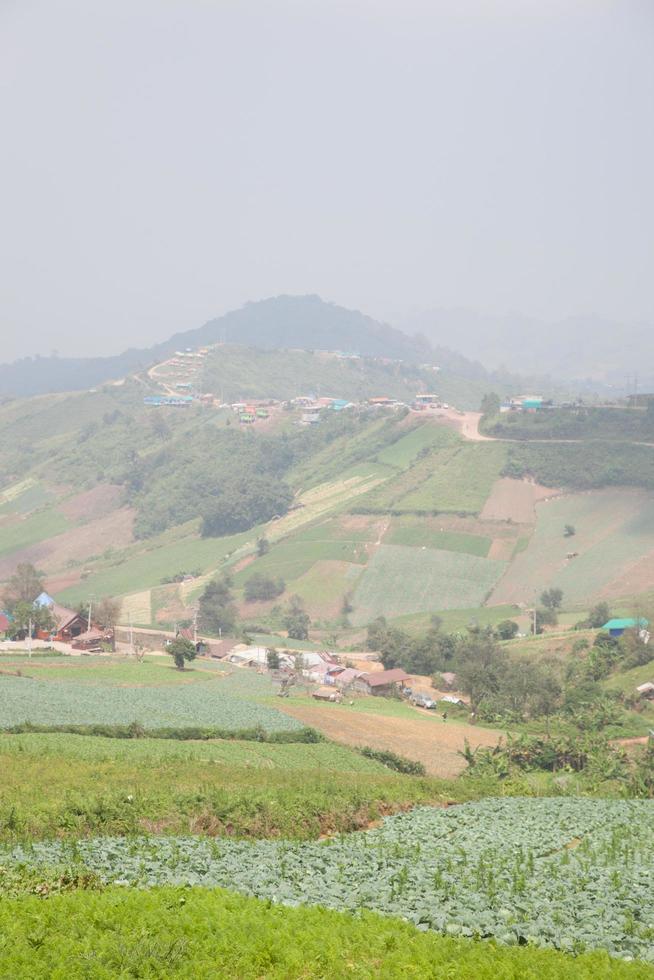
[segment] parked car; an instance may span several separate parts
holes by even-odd
[[[427,709],[434,709],[437,707],[437,703],[427,695],[418,693],[411,696],[410,701],[415,706]]]

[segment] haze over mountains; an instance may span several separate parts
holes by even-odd
[[[426,362],[433,363],[469,378],[485,378],[486,371],[448,348],[434,348],[423,338],[409,336],[398,329],[376,321],[360,312],[329,303],[314,295],[302,296],[280,296],[252,303],[206,323],[201,327],[178,333],[167,340],[150,348],[132,348],[116,356],[85,358],[44,357],[24,358],[11,364],[0,365],[0,396],[24,396],[73,390],[81,390],[136,372],[170,355],[179,347],[223,343],[266,349],[292,348],[338,350],[417,363]]]
[[[464,309],[434,309],[396,318],[397,326],[409,333],[418,332],[434,344],[452,344],[464,355],[480,361],[490,370],[505,369],[521,375],[548,375],[561,381],[586,381],[614,386],[620,390],[633,391],[636,374],[639,387],[651,389],[654,384],[654,324],[643,322],[619,323],[595,315],[571,316],[559,321],[547,322],[518,313],[509,313],[504,316],[491,316]]]
[[[80,358],[52,356],[20,359],[10,364],[0,364],[0,397],[28,396],[85,389],[138,372],[169,356],[180,347],[223,343],[267,350],[290,349],[336,350],[415,363],[431,363],[468,380],[525,383],[545,384],[551,379],[548,388],[570,385],[601,390],[606,385],[631,391],[635,371],[641,371],[640,386],[654,384],[642,365],[654,351],[654,333],[644,325],[633,325],[622,333],[619,325],[590,317],[546,325],[516,314],[497,319],[461,310],[420,313],[399,321],[399,328],[382,323],[361,312],[327,302],[315,295],[295,296],[284,295],[253,302],[195,328],[183,331],[149,348],[131,348],[116,356]]]

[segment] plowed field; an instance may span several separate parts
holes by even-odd
[[[366,745],[378,749],[390,750],[423,763],[430,774],[446,778],[458,775],[466,766],[461,754],[466,739],[473,748],[479,745],[491,746],[497,744],[502,735],[500,731],[479,728],[464,723],[444,722],[440,718],[416,712],[415,719],[363,713],[350,710],[347,705],[307,706],[289,704],[282,707],[283,711],[305,724],[319,729],[336,742],[356,746]]]

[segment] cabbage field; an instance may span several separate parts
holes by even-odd
[[[124,687],[94,685],[63,680],[47,681],[26,677],[0,676],[0,729],[28,722],[41,725],[55,725],[129,724],[136,720],[147,729],[162,727],[206,726],[229,730],[241,730],[260,726],[269,731],[289,731],[302,727],[297,721],[271,707],[257,702],[256,698],[270,693],[270,686],[263,679],[248,675],[242,679],[237,675],[189,685]],[[256,685],[257,679],[263,682],[260,691]]]
[[[264,841],[252,842],[199,838],[96,838],[74,843],[47,842],[0,849],[0,865],[51,867],[83,865],[110,883],[147,887],[175,884],[226,887],[247,895],[290,905],[319,905],[342,910],[368,909],[406,919],[422,930],[432,929],[456,937],[493,938],[503,945],[532,944],[578,953],[586,949],[603,949],[615,956],[654,961],[654,802],[577,799],[517,799],[492,799],[447,809],[421,808],[386,819],[379,828],[316,842]]]

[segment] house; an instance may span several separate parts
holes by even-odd
[[[425,394],[418,394],[415,396],[414,403],[417,408],[440,407],[440,399],[438,395],[431,393]]]
[[[650,682],[647,682],[638,686],[637,686],[636,690],[642,699],[643,698],[649,700],[654,700],[654,683]]]
[[[396,693],[400,685],[409,680],[409,676],[400,668],[393,669],[361,674],[353,683],[354,690],[364,693],[376,696],[387,696]]]
[[[610,620],[601,627],[601,629],[609,632],[610,636],[617,638],[622,636],[626,630],[634,629],[645,630],[650,623],[647,619],[641,617],[639,618],[615,618]]]
[[[336,669],[332,668],[327,674],[325,680],[327,684],[332,684],[342,690],[352,685],[354,686],[356,681],[364,675],[364,672],[353,668],[340,668]]]
[[[71,643],[75,639],[88,630],[88,622],[87,618],[78,612],[68,609],[54,602],[50,607],[50,611],[55,621],[55,639],[61,642]]]
[[[239,645],[233,649],[227,658],[228,662],[238,666],[259,667],[266,668],[268,663],[268,648],[264,647],[246,647]],[[291,668],[293,664],[292,658],[285,654],[278,652],[280,667],[287,667]]]
[[[368,404],[374,407],[387,407],[393,405],[393,399],[387,396],[379,396],[368,398]]]
[[[111,633],[106,633],[97,629],[92,629],[79,634],[72,643],[73,649],[91,652],[102,651],[102,646],[103,642],[111,643]]]

